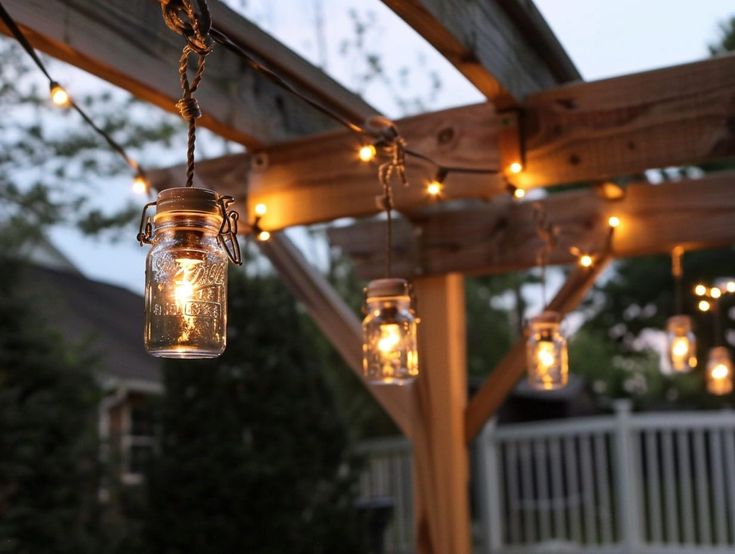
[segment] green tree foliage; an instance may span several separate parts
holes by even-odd
[[[99,552],[96,530],[97,445],[95,441],[98,393],[90,361],[63,344],[60,337],[40,319],[39,311],[17,290],[22,274],[17,262],[3,257],[0,262],[3,269],[0,273],[0,553],[46,554],[51,552],[75,554]]]
[[[735,15],[731,19],[720,24],[720,37],[718,42],[709,46],[710,54],[715,55],[735,51]]]
[[[170,362],[165,369],[166,393],[162,402],[161,456],[152,463],[149,481],[149,511],[144,542],[158,554],[255,552],[264,553],[315,553],[362,552],[362,537],[354,505],[355,463],[349,452],[346,430],[336,414],[333,401],[320,375],[320,365],[325,363],[290,295],[274,277],[246,278],[235,272],[231,273],[229,346],[222,358],[212,361]]]

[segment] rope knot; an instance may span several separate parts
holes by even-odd
[[[182,118],[187,121],[199,118],[202,116],[202,112],[198,102],[194,96],[188,96],[177,101],[176,106]]]
[[[191,0],[160,0],[164,21],[169,28],[178,34],[184,36],[192,50],[201,56],[206,56],[211,50],[211,39],[209,35],[211,27],[211,17],[206,0],[196,0],[199,9],[197,13]]]

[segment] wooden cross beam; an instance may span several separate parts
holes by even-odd
[[[175,111],[174,104],[181,94],[178,82],[177,65],[184,41],[164,25],[159,2],[149,0],[4,0],[3,4],[11,15],[21,26],[35,47],[126,89],[138,97],[169,111]],[[204,114],[199,122],[218,134],[251,147],[256,147],[336,127],[334,123],[254,71],[242,60],[221,47],[215,46],[215,52],[207,58],[206,77],[197,96]],[[375,112],[372,107],[218,0],[208,0],[215,25],[262,59],[301,89],[345,116],[359,120]],[[74,89],[71,83],[64,83],[73,95]],[[9,32],[0,24],[0,32]]]
[[[473,3],[462,0],[385,0],[383,1],[428,41],[490,100],[499,108],[518,106],[530,94],[569,81],[582,80],[581,76],[540,13],[531,1],[499,0]]]
[[[601,198],[593,188],[552,194],[537,202],[514,203],[509,200],[439,212],[414,213],[411,222],[398,220],[394,228],[395,273],[406,278],[456,271],[472,275],[501,273],[531,268],[537,265],[536,253],[541,244],[536,232],[534,204],[541,204],[550,221],[559,228],[559,245],[551,253],[550,264],[573,264],[576,257],[569,251],[572,246],[591,254],[604,250],[609,217],[615,215],[621,220],[615,235],[612,251],[616,257],[645,255],[669,251],[678,244],[690,249],[720,246],[735,243],[735,173],[725,172],[700,178],[656,185],[644,184],[627,186],[624,200],[612,201]],[[367,280],[378,276],[384,254],[384,222],[372,220],[328,230],[330,242],[350,257],[359,276]]]
[[[499,407],[524,373],[526,368],[525,339],[520,339],[511,349],[496,367],[470,401],[466,410],[465,423],[465,439],[467,443],[471,442],[480,431],[488,419]],[[565,283],[554,298],[549,304],[548,309],[553,310],[565,315],[575,308],[582,300],[597,278],[609,264],[611,257],[607,255],[597,260],[594,266],[590,268],[579,268],[572,272]]]
[[[528,190],[535,187],[640,174],[645,169],[693,164],[735,156],[735,130],[731,123],[735,118],[735,54],[690,64],[595,82],[572,84],[533,95],[527,99],[522,118],[525,148],[525,171],[513,183]],[[250,161],[244,154],[200,164],[199,171],[212,182],[222,182],[222,177],[236,172],[243,176],[233,189],[217,187],[239,197],[248,189],[250,215],[256,203],[267,203],[270,215],[262,222],[268,230],[377,213],[375,198],[380,192],[375,165],[360,164],[356,156],[359,139],[346,130],[282,144],[262,151]],[[500,168],[507,162],[500,154],[506,114],[496,114],[490,104],[479,104],[409,118],[396,122],[411,147],[446,165]],[[490,198],[506,193],[504,182],[498,176],[451,174],[446,181],[445,199]],[[422,184],[434,176],[436,169],[426,163],[411,163],[408,173],[411,184],[408,188],[396,187],[397,210],[411,213],[429,203]]]

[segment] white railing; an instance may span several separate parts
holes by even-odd
[[[631,554],[735,553],[735,412],[681,412],[632,415],[627,403],[619,403],[615,415],[524,424],[496,425],[491,421],[475,444],[476,466],[472,481],[477,508],[475,527],[483,534],[478,553],[538,554],[555,552]],[[413,552],[410,447],[401,439],[364,444],[363,450],[369,461],[361,483],[364,498],[391,497],[395,513],[386,535],[386,554],[405,554]]]

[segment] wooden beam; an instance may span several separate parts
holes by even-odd
[[[175,111],[174,103],[181,95],[176,68],[184,40],[164,26],[159,3],[148,0],[5,0],[4,5],[21,26],[35,47],[124,88],[140,98],[169,111]],[[287,93],[253,70],[243,61],[220,46],[215,46],[215,52],[208,57],[206,75],[197,97],[204,112],[201,123],[223,137],[254,147],[333,128],[335,124],[298,99]],[[271,66],[313,97],[328,104],[343,115],[361,120],[376,110],[218,0],[209,0],[214,24],[233,38],[235,42],[256,53]],[[71,83],[66,83],[73,95],[74,89]],[[0,31],[8,33],[1,24]]]
[[[529,94],[568,81],[581,80],[579,73],[545,21],[531,1],[495,0],[480,2],[469,2],[462,0],[385,0],[383,1],[429,42],[489,99],[502,108],[518,105]]]
[[[513,179],[515,184],[528,188],[618,176],[639,175],[644,169],[691,164],[735,156],[735,54],[683,66],[591,83],[566,86],[531,97],[521,119],[525,134],[526,171]],[[270,214],[263,224],[270,230],[345,217],[362,216],[377,212],[375,197],[379,192],[374,165],[360,164],[356,159],[357,138],[349,132],[336,132],[279,145],[258,155],[250,172],[251,214],[254,203],[266,202]],[[397,122],[410,146],[446,165],[498,168],[501,164],[500,149],[504,146],[508,158],[510,140],[500,140],[506,133],[502,122],[513,119],[507,114],[495,114],[491,105],[475,105],[413,117]],[[507,193],[503,183],[497,176],[451,174],[445,188],[447,200],[466,198],[488,198]],[[395,187],[398,210],[411,213],[430,202],[423,193],[422,182],[434,175],[434,167],[412,162],[409,168],[410,188]],[[217,176],[232,169],[219,160],[215,171],[210,171],[213,184],[223,180]],[[247,173],[247,157],[240,155],[228,159],[243,174]],[[241,195],[244,187],[238,182],[235,190],[222,190]]]
[[[735,53],[703,61],[588,83],[571,84],[539,93],[528,98],[525,108],[526,169],[517,184],[528,187],[574,182],[587,179],[604,179],[639,173],[647,169],[694,164],[710,160],[735,156]]]
[[[551,253],[550,264],[573,264],[575,260],[569,249],[573,246],[591,254],[602,251],[606,243],[609,216],[616,215],[622,221],[614,236],[613,251],[616,258],[667,252],[680,243],[688,249],[715,247],[735,243],[735,173],[725,172],[702,178],[658,185],[644,184],[627,186],[625,199],[611,202],[602,198],[592,189],[556,193],[538,201],[548,215],[549,221],[559,229],[558,246]],[[493,274],[526,269],[537,265],[536,255],[542,244],[536,233],[533,202],[514,203],[508,200],[453,210],[412,215],[412,224],[405,220],[396,220],[394,230],[394,273],[407,278],[456,271],[468,274]],[[356,271],[361,278],[370,279],[379,275],[384,253],[384,222],[371,220],[344,227],[331,228],[328,232],[330,242],[352,258]]]
[[[521,338],[511,349],[508,353],[495,368],[471,400],[466,410],[465,437],[466,442],[470,443],[503,402],[526,370],[525,345],[525,339]],[[548,310],[553,310],[565,315],[575,308],[583,299],[598,277],[606,268],[612,257],[606,256],[599,259],[593,267],[588,269],[578,268],[573,272],[548,306]]]
[[[362,329],[360,321],[321,274],[307,262],[296,246],[283,233],[273,234],[268,242],[258,242],[261,252],[267,256],[283,281],[301,304],[305,307],[311,317],[352,370],[362,379]],[[393,387],[385,387],[377,388],[364,383],[376,400],[394,420],[397,425],[406,436],[411,438],[413,426],[412,417],[412,405],[409,388]]]
[[[417,537],[417,552],[421,554],[471,554],[471,542],[469,504],[469,457],[464,438],[464,412],[467,400],[466,365],[465,302],[463,277],[458,274],[417,279],[414,284],[422,319],[419,332],[421,374],[414,386],[417,397],[413,441],[415,496],[415,522]]]

